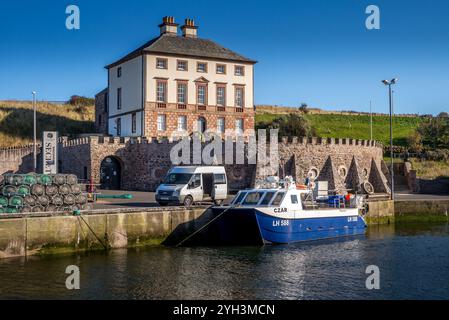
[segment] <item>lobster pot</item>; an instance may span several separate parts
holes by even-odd
[[[39,196],[44,195],[45,191],[45,187],[44,186],[39,184],[36,184],[32,186],[31,190],[31,194],[37,196]]]
[[[50,203],[50,199],[49,197],[45,195],[42,195],[37,197],[37,204],[41,206],[46,206]]]
[[[0,186],[3,185],[3,184],[5,180],[5,176],[4,175],[0,175]]]
[[[38,205],[34,207],[33,206],[32,211],[33,213],[40,212],[45,212],[45,210],[44,206]]]
[[[54,195],[52,198],[51,203],[56,206],[58,206],[58,207],[63,205],[64,204],[64,200],[63,196],[58,194],[59,195]]]
[[[22,196],[25,196],[30,194],[30,187],[26,185],[22,185],[17,188],[17,193]]]
[[[64,196],[64,203],[65,205],[69,205],[70,206],[75,204],[76,202],[75,196],[70,194],[69,194]]]
[[[24,205],[28,206],[32,206],[36,205],[36,197],[32,195],[26,195],[24,198]]]
[[[32,173],[24,175],[23,183],[27,185],[33,185],[37,183],[37,176],[35,174]]]
[[[0,214],[2,214],[6,213],[6,208],[2,207],[0,207]]]
[[[24,176],[20,174],[14,174],[12,178],[12,184],[17,186],[23,184],[24,180]]]
[[[81,205],[77,204],[71,206],[71,211],[74,212],[72,211],[77,211],[81,210]]]
[[[66,176],[62,174],[57,174],[53,176],[53,183],[57,185],[62,185],[66,183]]]
[[[52,184],[52,177],[50,175],[44,174],[40,174],[42,175],[38,175],[37,182],[40,184],[44,185],[48,185]]]
[[[93,208],[91,204],[87,203],[81,205],[81,210],[92,210],[92,208]]]
[[[78,179],[76,175],[70,174],[66,176],[66,183],[73,186],[73,185],[77,185],[78,183]]]
[[[84,204],[88,202],[88,200],[87,196],[83,194],[80,194],[76,196],[76,203],[79,204]]]
[[[58,206],[53,204],[49,204],[49,205],[45,207],[45,211],[50,212],[55,212],[60,211],[59,207]]]
[[[24,202],[23,203],[23,198],[19,196],[12,196],[9,200],[9,206],[12,207],[19,207],[23,206]]]
[[[7,209],[6,207],[5,213],[10,214],[14,214],[19,213],[19,209],[18,209],[14,207],[8,207]]]
[[[32,207],[30,206],[24,205],[26,206],[23,206],[20,210],[21,213],[31,213],[32,211]]]
[[[82,191],[82,189],[80,185],[76,184],[72,185],[71,186],[71,192],[72,194],[76,194],[76,195],[81,193]]]
[[[7,207],[9,203],[7,197],[3,196],[0,196],[0,208],[3,207]]]
[[[11,185],[7,185],[2,188],[2,193],[4,196],[8,196],[8,197],[14,194],[16,194],[17,190],[17,188],[15,186]]]
[[[49,185],[45,187],[45,193],[46,195],[51,197],[57,194],[58,192],[59,191],[57,186],[55,185]]]
[[[3,184],[5,185],[9,185],[13,184],[13,175],[11,174],[5,174],[4,176],[3,174],[4,180]]]
[[[64,185],[59,186],[59,193],[63,195],[67,195],[71,193],[71,188],[68,184],[64,184]]]
[[[71,206],[68,206],[66,205],[60,208],[60,210],[64,212],[70,212],[72,211]]]

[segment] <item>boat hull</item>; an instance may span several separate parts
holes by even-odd
[[[366,230],[366,225],[364,220],[361,216],[353,215],[347,215],[313,218],[285,219],[269,215],[252,208],[233,208],[228,210],[218,217],[225,209],[221,207],[215,207],[213,210],[217,218],[216,224],[210,229],[211,233],[209,239],[221,244],[230,245],[251,245],[271,243],[274,244],[283,244],[296,242],[307,241],[350,236],[363,235]]]

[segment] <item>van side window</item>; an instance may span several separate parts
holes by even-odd
[[[291,203],[294,204],[298,204],[298,199],[297,195],[291,195]]]
[[[275,197],[272,203],[273,206],[279,206],[281,203],[284,197],[285,193],[286,192],[278,192]]]
[[[264,197],[261,203],[261,205],[268,205],[272,199],[275,193],[276,192],[266,192]]]
[[[226,179],[225,174],[214,174],[214,184],[226,184]]]
[[[201,174],[195,174],[192,181],[193,182],[192,184],[193,186],[191,187],[196,188],[197,188],[201,186]]]

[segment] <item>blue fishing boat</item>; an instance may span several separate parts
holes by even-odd
[[[264,188],[258,188],[240,191],[228,206],[218,206],[212,207],[214,218],[207,232],[210,241],[215,244],[238,245],[282,244],[305,241],[361,235],[366,232],[366,224],[363,217],[364,199],[362,195],[332,195],[316,198],[312,189],[305,186],[298,186],[291,179],[280,183],[276,187]]]

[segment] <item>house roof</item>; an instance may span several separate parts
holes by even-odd
[[[179,56],[225,60],[246,63],[257,63],[254,60],[247,58],[212,41],[207,39],[182,37],[183,36],[174,36],[165,34],[151,40],[145,44],[119,60],[105,67],[108,69],[129,60],[146,53],[165,54]]]

